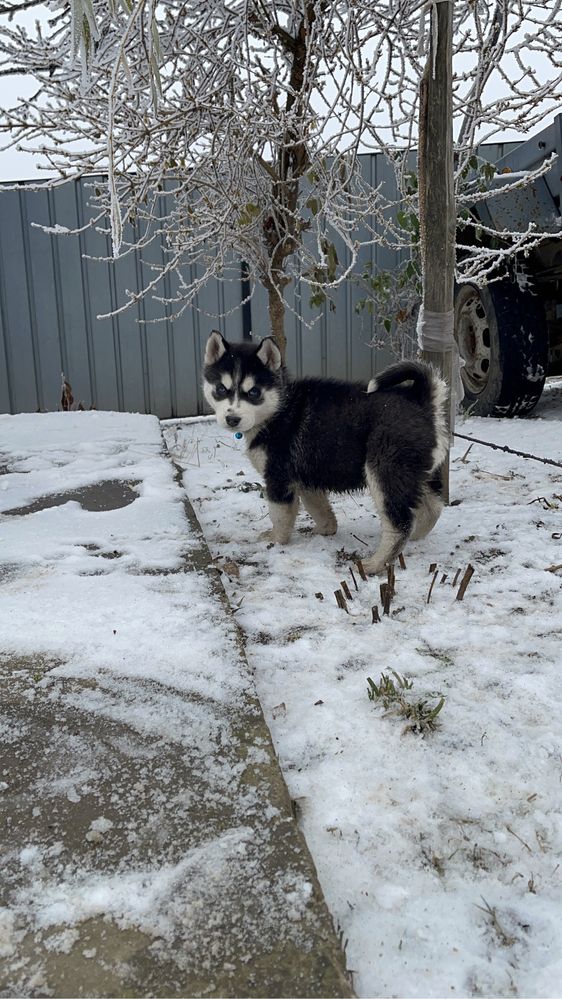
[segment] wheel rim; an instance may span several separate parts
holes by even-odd
[[[489,325],[485,309],[477,289],[469,289],[462,299],[457,316],[457,341],[460,355],[465,363],[461,370],[462,379],[469,391],[475,395],[480,394],[487,386],[490,375],[491,346]]]

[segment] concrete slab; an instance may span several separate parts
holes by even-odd
[[[131,648],[118,657],[112,649],[119,631],[82,601],[77,577],[76,598],[80,611],[74,619],[63,600],[60,613],[68,616],[67,646],[48,625],[42,646],[30,650],[21,633],[37,621],[37,604],[52,615],[53,603],[34,582],[36,567],[14,564],[0,582],[0,601],[12,615],[13,641],[0,656],[1,724],[0,776],[2,827],[0,854],[0,996],[351,996],[342,953],[306,846],[293,818],[291,804],[255,692],[241,641],[194,513],[171,474],[161,512],[171,518],[171,501],[189,542],[179,565],[157,568],[151,563],[124,570],[117,558],[106,563],[108,576],[87,576],[88,600],[104,604],[104,589],[117,582],[121,618],[130,614],[140,593],[154,594],[154,620],[138,622],[139,658],[148,654],[150,634],[164,646],[160,670],[131,666]],[[118,550],[126,550],[127,521],[140,498],[123,509],[114,467],[107,481],[88,485],[88,508],[94,518],[120,504]],[[188,615],[197,593],[197,614],[215,622],[220,634],[214,656],[193,678],[191,655],[197,650],[197,631]],[[128,424],[138,454],[144,441],[154,464],[170,461],[163,453],[154,454],[155,427],[139,416],[139,426]],[[145,457],[136,464],[120,440],[123,482],[151,483]],[[32,498],[19,506],[20,530],[59,514]],[[91,542],[85,541],[82,565],[104,548],[97,519]],[[76,652],[75,631],[79,627],[95,661],[90,667]],[[62,578],[58,550],[48,571],[51,592]],[[16,529],[18,517],[0,517],[0,535]],[[18,496],[17,475],[8,462],[7,483]],[[95,441],[96,420],[76,431]],[[166,650],[175,663],[173,675],[165,673]],[[168,602],[176,605],[177,616],[163,614]],[[104,633],[97,645],[89,644],[97,628]],[[106,423],[98,440],[112,440]],[[9,442],[0,435],[3,453],[9,457]],[[77,544],[70,525],[67,549]],[[205,651],[214,651],[207,635]]]

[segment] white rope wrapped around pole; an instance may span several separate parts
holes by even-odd
[[[464,397],[464,388],[460,373],[462,364],[454,334],[454,310],[443,312],[436,312],[425,309],[422,304],[419,311],[417,323],[417,339],[419,348],[423,352],[430,352],[443,353],[450,351],[452,355],[451,414],[451,435],[454,430],[454,419],[456,411]]]

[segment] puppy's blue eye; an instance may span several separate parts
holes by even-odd
[[[261,390],[257,387],[253,386],[255,387],[250,388],[247,394],[248,398],[256,400],[257,399],[261,396]]]
[[[221,382],[216,384],[215,389],[215,396],[222,398],[226,397],[228,391],[224,383]]]

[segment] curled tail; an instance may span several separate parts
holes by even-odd
[[[436,380],[440,380],[431,368],[418,362],[412,361],[403,361],[389,367],[370,381],[366,392],[384,391],[398,387],[410,388],[412,396],[422,404],[430,401]]]
[[[403,361],[389,367],[370,381],[366,393],[383,392],[401,387],[407,390],[409,396],[421,406],[430,410],[435,436],[435,445],[432,457],[432,471],[437,469],[445,459],[447,453],[448,437],[446,410],[448,398],[448,390],[445,383],[433,368],[416,361]]]

